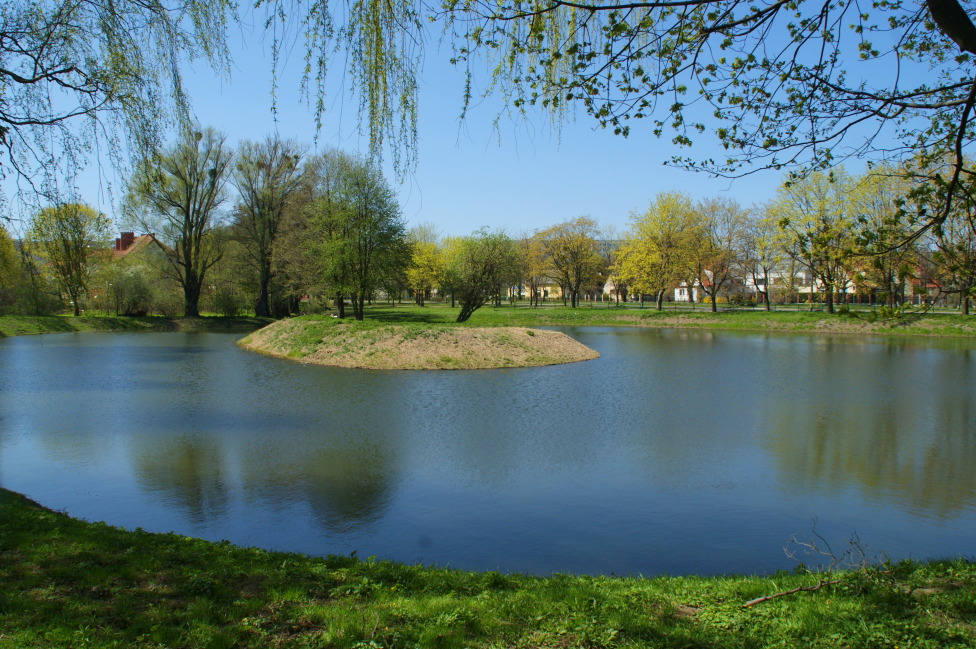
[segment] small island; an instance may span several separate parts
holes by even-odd
[[[472,327],[468,326],[364,323],[330,319],[295,318],[276,322],[253,333],[239,342],[243,347],[265,354],[297,360],[308,363],[350,368],[377,369],[483,369],[540,366],[589,360],[599,357],[598,353],[561,332],[520,327]]]

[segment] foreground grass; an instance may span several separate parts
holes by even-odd
[[[157,316],[135,317],[113,316],[0,316],[0,337],[37,334],[106,331],[207,331],[220,332],[249,331],[268,324],[271,320],[248,317],[225,317],[179,318]]]
[[[132,532],[76,520],[42,508],[11,492],[0,490],[0,647],[172,647],[176,648],[261,647],[676,647],[754,648],[759,647],[971,647],[976,645],[976,565],[961,560],[906,564],[838,576],[845,582],[744,607],[751,598],[818,583],[816,575],[801,572],[765,577],[664,577],[649,579],[557,575],[546,578],[446,570],[343,557],[318,558],[241,548],[179,536]]]

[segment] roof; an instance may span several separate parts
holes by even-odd
[[[121,250],[117,249],[112,251],[114,259],[120,259],[132,253],[142,251],[155,240],[155,236],[152,234],[145,234],[135,237],[132,241],[131,245]]]

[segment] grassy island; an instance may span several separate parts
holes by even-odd
[[[54,647],[205,648],[327,647],[332,648],[420,647],[426,648],[497,647],[551,648],[704,647],[729,649],[766,647],[945,648],[976,646],[976,564],[964,561],[909,562],[830,574],[816,574],[801,570],[769,576],[632,578],[558,575],[544,577],[470,572],[343,557],[316,558],[208,542],[178,535],[130,531],[78,520],[46,509],[12,492],[0,492],[0,648]],[[779,595],[747,606],[753,599]]]
[[[241,346],[263,353],[314,363],[341,367],[379,369],[478,369],[551,365],[592,359],[598,357],[597,353],[562,333],[521,327],[465,327],[442,324],[383,324],[314,317],[303,317],[276,322],[241,339]]]

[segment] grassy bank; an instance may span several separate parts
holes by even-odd
[[[136,317],[110,316],[0,316],[0,337],[52,333],[88,332],[101,331],[205,331],[222,332],[249,331],[268,324],[271,320],[248,317],[224,317],[178,318],[158,316]]]
[[[880,569],[831,575],[842,582],[743,607],[750,599],[818,584],[818,575],[801,572],[764,577],[664,577],[647,579],[571,576],[536,577],[454,571],[348,558],[316,558],[241,548],[179,536],[131,532],[76,520],[40,507],[15,494],[0,489],[0,647],[215,647],[721,647],[726,649],[765,647],[971,647],[976,645],[976,565],[961,561],[901,564]]]

